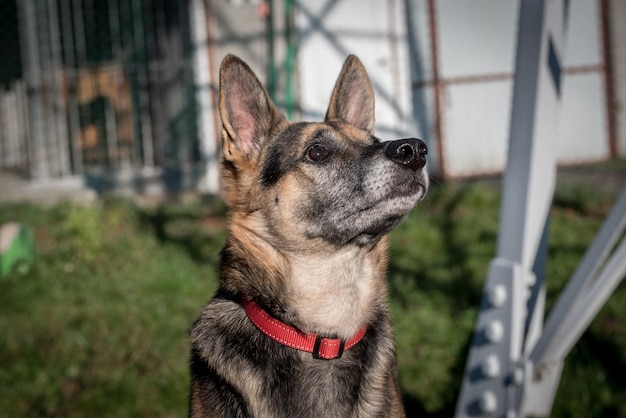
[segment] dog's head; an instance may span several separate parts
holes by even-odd
[[[223,127],[223,175],[224,195],[231,209],[231,216],[246,216],[251,227],[263,235],[265,240],[282,248],[305,251],[326,244],[339,247],[350,245],[365,246],[374,244],[401,221],[425,194],[429,185],[425,168],[427,149],[423,142],[414,138],[383,142],[374,136],[374,97],[372,87],[362,63],[354,55],[347,58],[335,85],[324,122],[313,123],[289,123],[276,108],[259,81],[247,65],[237,57],[230,55],[223,60],[220,73],[220,108]]]

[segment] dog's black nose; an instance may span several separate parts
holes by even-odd
[[[416,171],[424,167],[426,163],[426,156],[428,152],[427,146],[422,140],[415,138],[407,138],[388,142],[385,147],[385,153],[388,158],[395,162],[413,170]]]

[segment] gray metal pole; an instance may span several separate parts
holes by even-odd
[[[552,407],[559,381],[564,359],[603,305],[626,274],[626,241],[622,242],[609,258],[609,254],[626,227],[626,188],[612,210],[612,211],[552,310],[548,318],[544,332],[528,357],[526,381],[524,393],[518,397],[524,414],[534,416],[548,416]]]
[[[616,242],[626,227],[626,188],[622,194],[594,241],[551,312],[544,331],[525,364],[526,373],[523,385],[517,395],[517,399],[521,416],[534,416],[538,417],[549,416],[558,386],[565,357],[626,274],[626,239],[621,243],[608,260],[604,263]]]
[[[579,305],[581,295],[589,286],[591,280],[595,277],[626,226],[626,189],[616,203],[610,215],[605,222],[591,245],[551,311],[546,322],[544,333],[535,346],[530,356],[530,360],[537,364],[553,362],[556,358],[551,347],[558,342],[556,337],[563,328],[564,319]]]
[[[618,247],[598,277],[586,296],[576,304],[576,309],[564,321],[560,331],[553,338],[556,343],[552,348],[553,352],[547,352],[555,358],[564,358],[569,352],[591,322],[600,309],[605,303],[626,274],[626,241],[623,241]]]
[[[520,407],[519,399],[520,387],[525,381],[525,370],[523,346],[526,318],[534,312],[526,312],[529,287],[537,286],[533,267],[546,222],[553,194],[556,173],[554,141],[556,134],[556,124],[561,95],[561,67],[565,25],[565,5],[563,0],[525,0],[521,2],[516,59],[512,115],[509,139],[508,161],[504,180],[497,257],[492,261],[476,326],[456,411],[456,417],[516,417]],[[530,334],[537,335],[540,321],[530,321]],[[535,316],[539,318],[543,305],[541,298],[535,306]]]

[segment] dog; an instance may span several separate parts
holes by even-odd
[[[94,67],[81,67],[74,70],[64,70],[61,75],[60,84],[65,111],[69,113],[71,106],[77,106],[81,111],[82,116],[79,129],[75,134],[72,140],[85,154],[86,159],[96,160],[102,158],[102,149],[106,148],[106,135],[107,117],[114,117],[115,135],[117,139],[116,146],[121,154],[113,157],[130,161],[133,141],[131,83],[122,65],[116,62],[106,62]],[[107,116],[106,108],[111,110],[111,116]]]
[[[341,69],[323,122],[288,122],[275,106],[252,71],[240,58],[230,55],[223,60],[220,70],[219,106],[222,120],[222,174],[224,199],[229,207],[228,234],[221,256],[219,288],[190,329],[191,348],[189,417],[405,417],[398,383],[394,337],[392,331],[385,278],[388,259],[388,234],[426,194],[429,182],[425,169],[427,148],[423,141],[413,138],[383,142],[374,135],[374,93],[365,68],[356,56],[349,56]]]

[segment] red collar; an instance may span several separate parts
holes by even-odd
[[[312,353],[314,358],[329,360],[340,358],[345,350],[349,349],[355,345],[362,339],[366,332],[367,327],[365,326],[358,331],[353,337],[345,341],[338,338],[336,339],[320,337],[314,333],[305,333],[294,327],[288,325],[271,316],[253,301],[243,296],[242,302],[245,312],[253,324],[264,334],[274,340],[286,346],[303,351]]]

